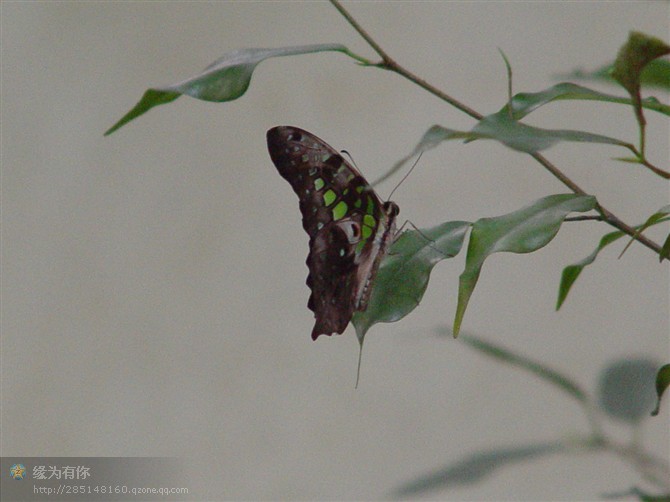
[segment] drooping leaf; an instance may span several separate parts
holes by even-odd
[[[256,65],[268,58],[331,51],[348,53],[347,47],[339,44],[317,44],[301,46],[272,49],[246,49],[238,50],[228,53],[207,67],[200,73],[183,81],[171,85],[151,88],[146,91],[140,101],[123,117],[104,134],[109,135],[127,123],[145,113],[153,107],[171,102],[175,100],[182,95],[186,95],[206,101],[217,102],[224,102],[234,100],[242,96],[246,92]]]
[[[621,253],[620,258],[634,241],[641,233],[649,227],[667,220],[666,216],[670,213],[670,205],[666,205],[661,208],[655,213],[648,218],[636,231],[634,235],[630,240]]]
[[[658,362],[645,358],[634,359],[621,359],[610,364],[603,370],[599,379],[598,392],[598,401],[600,408],[613,418],[633,425],[648,416],[656,401],[654,387],[654,379]]]
[[[550,242],[557,233],[565,217],[572,212],[583,212],[591,210],[595,207],[596,201],[595,197],[571,194],[560,194],[546,197],[538,200],[526,207],[503,216],[481,219],[474,223],[468,247],[465,269],[459,278],[459,288],[458,303],[454,325],[454,337],[458,335],[467,305],[478,280],[483,264],[487,257],[496,252],[528,253],[541,248]]]
[[[664,393],[670,385],[670,364],[666,364],[659,369],[656,376],[656,382],[655,382],[657,397],[657,403],[655,408],[650,415],[654,416],[658,415],[660,409],[661,399]]]
[[[388,254],[382,262],[376,277],[368,306],[365,311],[355,313],[352,320],[361,343],[370,327],[378,322],[394,322],[405,316],[418,306],[427,287],[432,268],[440,261],[457,255],[462,247],[465,235],[470,225],[470,222],[452,221],[427,229],[404,231],[392,246]]]
[[[571,288],[585,267],[593,263],[602,249],[625,235],[623,231],[614,231],[603,236],[598,245],[591,254],[579,261],[564,268],[559,287],[556,310],[559,310],[564,302]],[[662,214],[659,218],[654,215],[661,213],[666,210],[670,206],[665,206],[648,219],[649,226],[661,223],[670,220]],[[635,228],[641,229],[642,225]],[[663,252],[661,252],[661,260],[663,256]]]
[[[516,354],[507,349],[474,336],[470,335],[466,335],[461,338],[467,344],[485,354],[498,360],[530,372],[541,379],[557,387],[572,397],[583,403],[588,402],[588,396],[578,383],[574,381],[569,377],[557,371],[550,368],[544,364],[530,359],[524,356]]]
[[[561,278],[556,309],[559,310],[564,302],[572,286],[579,276],[584,268],[594,262],[600,251],[607,246],[625,235],[622,231],[614,231],[603,236],[595,250],[588,256],[582,260],[564,268]]]
[[[647,64],[643,69],[640,75],[640,84],[645,87],[652,87],[669,90],[670,88],[670,61],[659,59],[654,59]],[[568,78],[599,80],[613,82],[612,71],[614,67],[614,63],[610,63],[596,70],[588,72],[581,70],[576,70],[564,77]]]

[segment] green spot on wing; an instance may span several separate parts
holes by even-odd
[[[360,209],[362,205],[362,201],[361,199],[357,199],[354,203],[355,208]]]
[[[336,199],[336,195],[334,191],[329,189],[324,194],[324,204],[327,206],[331,205],[335,200]]]
[[[348,207],[346,203],[347,202],[341,201],[333,208],[333,218],[334,220],[338,220],[345,216],[347,212]]]
[[[362,230],[362,236],[363,240],[362,242],[366,241],[372,234],[372,228],[368,227],[370,226],[363,225]]]
[[[369,227],[373,228],[376,226],[376,222],[375,218],[371,215],[370,214],[366,214],[363,220],[363,224]]]
[[[370,215],[374,214],[374,208],[375,210],[374,203],[372,197],[368,197],[367,207],[367,211],[366,212]]]
[[[319,178],[317,178],[314,182],[314,186],[316,190],[319,190],[324,187],[325,183],[323,179]]]
[[[365,245],[366,241],[364,240],[360,240],[362,241],[359,241],[356,247],[356,251],[355,249],[356,254],[360,254],[360,253]],[[365,233],[364,231],[363,233]]]

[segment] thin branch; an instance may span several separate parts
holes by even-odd
[[[372,48],[381,57],[382,61],[375,66],[392,71],[406,78],[441,99],[474,118],[481,121],[483,115],[470,108],[412,73],[395,62],[358,23],[341,4],[338,0],[329,0],[332,4],[349,23]]]
[[[391,59],[385,52],[368,34],[359,24],[340,3],[338,0],[331,0],[332,4],[349,23],[385,62]]]
[[[665,179],[670,179],[670,172],[661,169],[648,162],[645,158],[640,158],[640,163],[651,170],[656,174],[664,178]]]
[[[432,94],[477,120],[481,120],[483,115],[443,92],[403,67],[390,57],[347,11],[338,0],[329,0],[338,11],[383,60],[375,66],[392,71],[406,78]],[[633,227],[629,226],[600,204],[597,204],[596,209],[602,216],[603,221],[631,236],[645,246],[652,250],[657,254],[661,254],[661,246],[642,235],[637,233]],[[589,195],[584,190],[544,157],[538,153],[529,154],[555,177],[576,194]],[[665,172],[643,161],[645,166],[664,177]]]

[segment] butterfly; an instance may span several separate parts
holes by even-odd
[[[362,175],[333,148],[313,134],[296,127],[278,126],[267,131],[267,143],[270,156],[281,176],[289,182],[298,197],[304,228],[309,236],[309,254],[306,261],[309,271],[307,283],[311,291],[307,307],[314,312],[315,324],[311,334],[314,341],[322,334],[342,333],[356,311],[364,311],[367,307],[376,273],[394,238],[398,206],[390,201],[382,202]]]

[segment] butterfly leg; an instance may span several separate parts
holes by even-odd
[[[433,245],[435,241],[422,232],[413,222],[409,220],[405,220],[398,230],[395,232],[392,243],[393,244],[400,238],[406,225],[410,225],[415,231],[429,243],[428,246],[432,249],[440,254],[446,258],[447,256]],[[391,251],[389,251],[389,254],[396,254]]]

